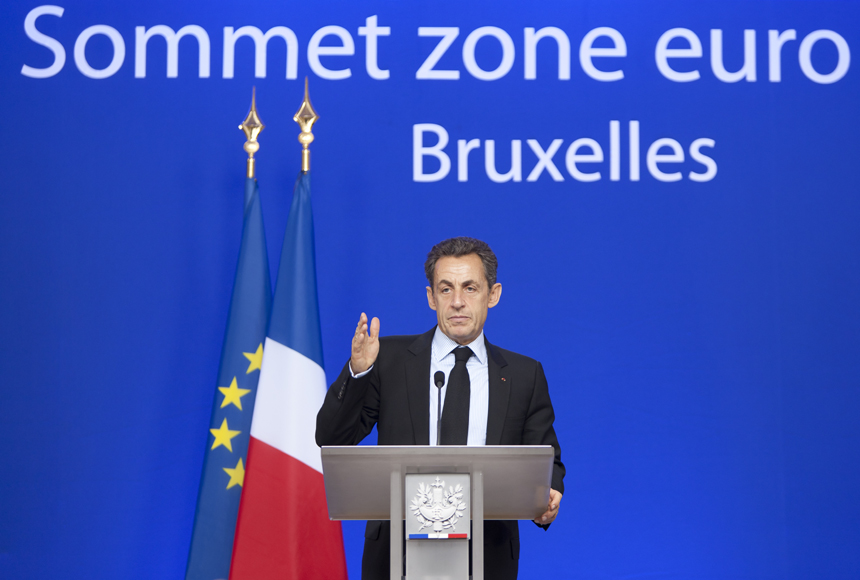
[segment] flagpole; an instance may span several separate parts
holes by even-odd
[[[305,78],[304,97],[303,102],[292,119],[301,127],[301,132],[298,137],[298,141],[302,144],[302,173],[307,173],[310,169],[310,152],[308,147],[314,139],[312,132],[312,125],[320,118],[310,102],[308,87],[308,77]]]
[[[242,217],[242,235],[226,323],[208,432],[206,448],[186,569],[185,580],[209,580],[229,577],[237,523],[245,486],[251,427],[263,356],[263,348],[272,306],[271,282],[261,204],[255,173],[254,154],[259,148],[257,137],[263,128],[256,110],[254,93],[252,93],[251,109],[241,127],[247,138],[244,148],[248,154],[247,177],[244,181],[244,202],[236,207]]]
[[[246,141],[243,147],[248,155],[247,164],[247,178],[255,178],[255,163],[254,154],[258,151],[260,146],[257,140],[258,135],[265,127],[257,113],[255,102],[255,86],[252,90],[252,100],[250,109],[244,121],[238,128],[242,130],[246,136]]]

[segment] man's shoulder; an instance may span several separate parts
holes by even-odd
[[[379,339],[380,343],[380,350],[390,354],[396,352],[411,351],[417,354],[430,346],[432,339],[434,329],[422,334],[406,335],[381,336]]]
[[[491,356],[497,359],[497,361],[502,365],[502,360],[507,364],[513,367],[527,369],[533,369],[541,363],[534,358],[503,348],[488,342],[488,350]]]
[[[404,335],[382,336],[379,337],[380,344],[392,347],[407,347],[407,348],[423,335],[420,334],[416,334],[412,335]]]

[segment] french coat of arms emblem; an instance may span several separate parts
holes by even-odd
[[[428,486],[422,481],[419,485],[416,497],[412,499],[410,510],[421,525],[420,530],[432,526],[434,533],[439,533],[445,530],[455,530],[457,522],[463,517],[466,504],[463,500],[464,492],[462,485],[450,486],[445,490],[445,483],[437,476],[434,482]]]

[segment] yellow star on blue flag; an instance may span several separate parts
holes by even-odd
[[[222,445],[226,447],[231,452],[233,451],[232,444],[232,439],[241,433],[241,431],[235,430],[230,430],[228,426],[227,420],[225,417],[219,429],[210,429],[210,431],[215,438],[215,439],[211,448],[213,450]]]
[[[232,404],[242,411],[241,397],[251,392],[251,389],[246,389],[238,388],[236,376],[235,378],[234,376],[229,387],[218,387],[218,390],[224,395],[224,399],[221,404],[221,408],[225,408],[228,404]]]
[[[256,351],[252,353],[247,352],[243,352],[243,354],[250,362],[245,374],[249,374],[255,370],[259,370],[261,369],[263,354],[263,346],[261,342]]]
[[[245,471],[242,458],[240,458],[235,468],[222,468],[230,477],[229,481],[227,485],[227,489],[230,489],[236,485],[243,486]]]

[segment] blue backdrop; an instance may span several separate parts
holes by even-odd
[[[854,2],[453,2],[66,2],[54,9],[29,0],[0,3],[0,269],[0,367],[4,444],[0,453],[0,576],[6,579],[183,577],[242,222],[244,170],[243,134],[236,129],[247,111],[253,84],[264,123],[257,166],[272,272],[276,270],[300,153],[293,116],[307,75],[319,121],[312,146],[317,260],[325,367],[332,380],[348,356],[351,333],[361,310],[381,318],[383,334],[420,333],[435,323],[424,296],[423,259],[432,244],[453,234],[484,238],[498,254],[504,293],[485,330],[492,342],[542,360],[549,380],[568,477],[559,519],[548,533],[524,524],[520,577],[756,579],[857,578],[860,574],[860,263],[859,78],[850,61],[860,47],[860,6]],[[256,78],[252,38],[236,40],[233,77],[224,73],[225,28],[286,26],[295,34],[295,72],[290,76],[283,36],[269,40],[264,78]],[[181,38],[173,78],[164,36],[141,40],[157,24],[193,32],[210,46],[202,68],[195,36]],[[363,525],[344,524],[350,576],[358,579]]]

